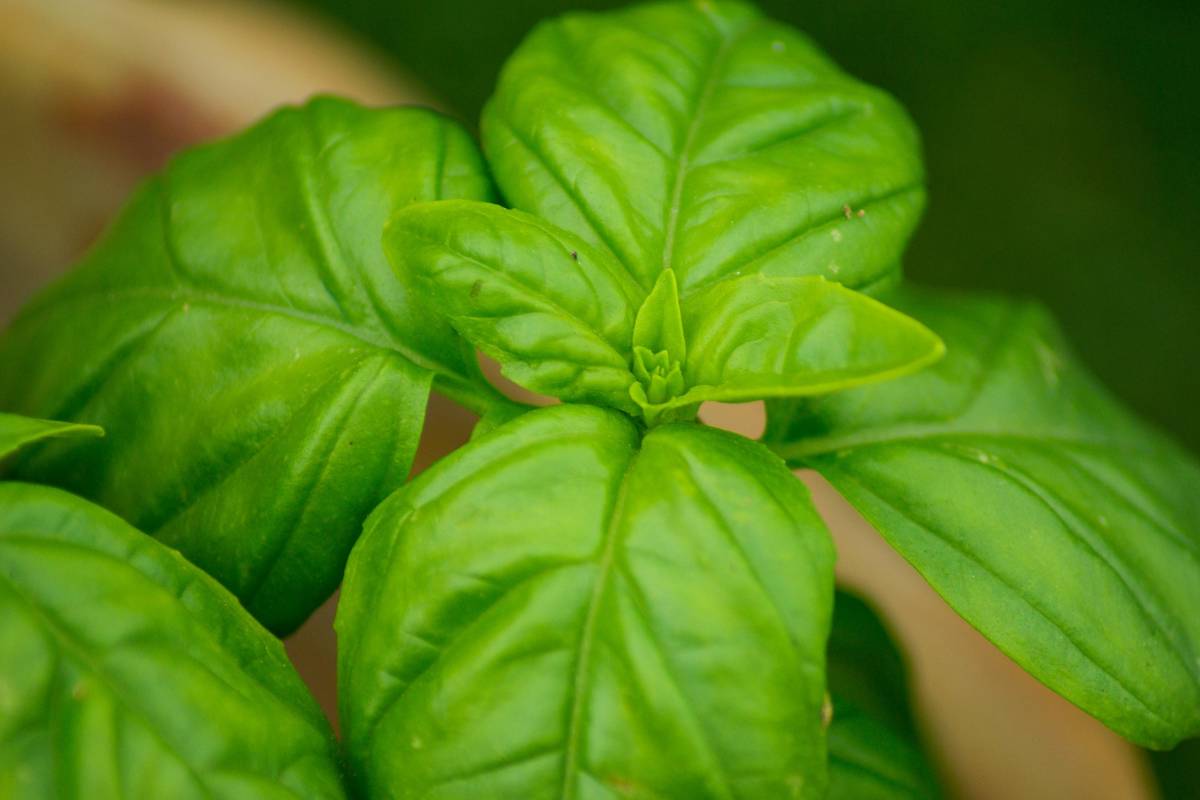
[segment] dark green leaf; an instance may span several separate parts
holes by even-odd
[[[825,645],[832,595],[832,545],[801,484],[763,447],[727,433],[688,424],[658,426],[639,443],[635,426],[623,415],[580,405],[533,411],[464,447],[392,497],[372,516],[350,562],[338,617],[340,702],[351,762],[359,784],[373,797],[638,797],[666,799],[823,797],[825,754],[821,722]]]
[[[457,196],[487,197],[488,189],[480,158],[468,136],[448,120],[420,109],[368,111],[343,101],[324,99],[282,111],[233,139],[189,151],[141,189],[104,239],[78,269],[26,307],[0,343],[0,408],[30,415],[98,423],[110,434],[104,442],[30,449],[18,457],[17,475],[65,486],[114,510],[139,528],[178,548],[225,584],[271,629],[285,633],[304,619],[338,584],[346,555],[370,509],[405,479],[420,430],[430,381],[486,407],[472,353],[388,266],[380,244],[384,223],[396,209],[414,201]]]
[[[1200,797],[1200,739],[1193,739],[1182,743],[1171,751],[1149,753],[1150,763],[1159,787],[1163,800],[1188,800],[1192,798]]]
[[[279,642],[262,629],[223,588],[172,550],[147,537],[104,510],[59,490],[16,483],[0,483],[0,796],[14,800],[53,798],[342,798],[333,738],[321,713],[289,663]]]
[[[76,437],[83,438],[104,436],[103,428],[93,425],[62,422],[33,418],[12,414],[0,413],[0,460],[14,453],[21,447],[46,439]]]
[[[535,217],[487,203],[459,201],[416,205],[399,212],[388,227],[385,248],[399,271],[420,281],[428,306],[442,311],[462,334],[501,364],[503,374],[529,390],[580,402],[595,402],[632,411],[628,354],[640,292],[607,253]]]
[[[828,648],[828,679],[834,713],[828,735],[830,770],[830,799],[835,800],[895,800],[938,797],[939,791],[918,742],[909,707],[906,670],[898,650],[880,620],[863,601],[842,591],[836,595],[834,616]]]
[[[772,404],[767,439],[794,464],[815,467],[849,499],[957,611],[1033,675],[1128,738],[1150,747],[1166,747],[1200,730],[1200,467],[1191,457],[1124,411],[1073,359],[1052,321],[1038,307],[1012,302],[912,291],[895,298],[899,308],[931,326],[947,343],[948,357],[934,368],[899,381],[818,400]]]
[[[747,4],[707,1],[648,4],[606,14],[573,14],[541,24],[510,58],[482,118],[484,145],[498,183],[510,205],[536,214],[611,252],[647,291],[664,269],[674,269],[683,296],[722,279],[754,273],[776,276],[823,275],[857,289],[895,280],[900,253],[923,208],[923,175],[916,133],[902,109],[888,95],[845,76],[803,34],[764,18]]]

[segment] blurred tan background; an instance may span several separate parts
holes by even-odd
[[[343,94],[368,103],[437,102],[397,61],[334,25],[281,4],[227,0],[0,0],[0,269],[0,323],[6,321],[25,298],[76,259],[108,221],[135,183],[183,146],[234,131],[280,103],[299,101],[319,91]],[[1132,800],[1154,796],[1144,755],[1027,676],[951,612],[910,568],[820,478],[804,475],[836,535],[841,581],[873,599],[908,650],[920,721],[950,794],[966,798],[1072,798]],[[327,712],[335,718],[333,600],[288,642],[289,650]],[[435,398],[418,461],[418,470],[465,441],[473,421],[469,414]],[[707,408],[704,414],[712,423],[754,435],[762,430],[761,406]]]

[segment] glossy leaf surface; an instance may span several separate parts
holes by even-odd
[[[340,702],[352,767],[359,785],[373,797],[604,798],[753,798],[822,797],[825,787],[825,750],[821,718],[825,646],[832,596],[832,545],[801,484],[764,448],[740,437],[690,424],[663,425],[639,440],[635,426],[621,414],[580,405],[535,410],[471,443],[394,495],[372,516],[350,562],[338,617]]]
[[[51,438],[82,438],[103,436],[103,429],[93,425],[61,422],[27,417],[13,414],[0,413],[0,461],[16,452],[21,447]]]
[[[480,158],[468,136],[447,119],[416,109],[372,111],[324,98],[301,108],[285,109],[233,139],[189,151],[144,186],[84,264],[27,306],[0,342],[0,408],[25,414],[98,423],[109,438],[80,446],[32,448],[19,456],[15,472],[24,478],[58,484],[94,499],[180,551],[224,583],[271,629],[284,633],[299,624],[337,585],[346,556],[369,510],[405,479],[417,441],[431,380],[459,398],[480,391],[472,353],[432,309],[414,302],[411,286],[389,268],[381,244],[384,223],[396,209],[414,201],[457,196],[486,197],[489,192]]]
[[[506,376],[529,390],[578,402],[594,402],[633,410],[627,389],[633,380],[627,358],[641,291],[606,252],[592,247],[577,237],[529,215],[485,203],[460,201],[417,205],[399,212],[388,227],[385,248],[400,274],[411,275],[425,290],[431,307],[439,309],[465,337],[500,363]]]
[[[416,205],[398,212],[389,227],[385,247],[400,273],[411,275],[464,336],[501,363],[505,375],[528,389],[572,401],[589,402],[643,415],[651,424],[692,415],[704,400],[743,401],[765,397],[821,394],[905,374],[936,360],[942,353],[942,342],[923,325],[857,292],[818,277],[774,278],[756,274],[722,282],[681,300],[673,269],[662,272],[650,292],[643,291],[606,252],[547,222],[488,203],[455,201]]]
[[[884,381],[919,369],[940,358],[944,350],[939,338],[921,324],[861,294],[820,278],[770,278],[752,276],[722,283],[693,297],[685,305],[685,329],[689,348],[685,374],[703,400],[738,401],[777,396],[803,396],[823,394],[871,382]]]
[[[940,796],[932,771],[919,746],[909,706],[906,669],[901,656],[883,624],[867,604],[851,594],[838,591],[828,649],[828,680],[834,714],[828,733],[830,784],[829,797],[833,800],[913,800]]]
[[[226,590],[175,552],[134,529],[109,512],[60,490],[18,483],[0,483],[0,796],[13,800],[128,798],[342,798],[333,738],[317,706],[287,660],[281,644],[255,622]]]
[[[1133,741],[1159,749],[1200,731],[1200,467],[1194,459],[1124,411],[1073,359],[1052,321],[1037,307],[1008,301],[912,291],[896,297],[898,307],[929,325],[947,342],[948,356],[937,366],[896,382],[803,403],[773,403],[767,437],[793,464],[812,466],[830,480],[969,622],[1040,680]]]
[[[773,276],[821,275],[859,289],[890,282],[897,278],[899,256],[923,206],[923,174],[916,133],[902,109],[888,96],[845,75],[804,36],[787,26],[767,20],[748,4],[706,1],[654,3],[602,14],[572,14],[540,24],[509,60],[481,120],[484,145],[497,182],[510,205],[538,215],[609,251],[647,291],[663,269],[674,269],[683,295],[726,278],[755,273]]]

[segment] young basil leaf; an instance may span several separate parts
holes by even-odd
[[[900,106],[884,93],[846,76],[804,36],[740,3],[706,0],[692,3],[655,3],[602,14],[572,14],[539,25],[510,58],[482,118],[483,142],[497,182],[510,205],[537,214],[611,252],[647,291],[664,269],[674,269],[683,294],[733,276],[757,273],[775,276],[823,275],[857,289],[893,281],[899,274],[898,258],[924,206],[923,173],[916,131]]]
[[[281,644],[255,623],[227,591],[172,550],[137,531],[111,513],[57,489],[6,482],[0,488],[0,795],[6,798],[184,797],[343,798],[333,739],[325,719],[287,659]]]
[[[824,651],[832,600],[832,545],[801,484],[760,444],[689,423],[655,428],[639,443],[635,426],[621,414],[582,405],[535,410],[467,445],[394,495],[373,514],[349,564],[338,617],[340,703],[352,768],[360,787],[373,796],[734,798],[822,797],[825,789],[825,752],[821,711],[824,689]]]
[[[104,433],[103,429],[95,425],[71,423],[40,419],[5,413],[0,413],[0,461],[16,452],[21,447],[46,439],[64,437],[102,437]]]
[[[1124,411],[1073,359],[1047,314],[1028,304],[911,290],[895,297],[899,308],[927,324],[947,341],[948,358],[932,369],[895,382],[808,402],[772,403],[767,439],[795,465],[813,466],[829,479],[965,618],[1038,679],[1136,743],[1161,749],[1200,731],[1200,472],[1195,460]]]
[[[633,337],[632,370],[637,382],[630,387],[630,395],[640,408],[648,423],[653,425],[661,421],[673,421],[667,412],[678,409],[677,420],[694,417],[699,404],[676,404],[672,402],[686,392],[687,382],[683,372],[687,349],[676,280],[673,270],[667,269],[660,273],[657,282],[638,310]]]
[[[416,109],[368,110],[340,100],[320,99],[300,108],[282,110],[237,137],[187,152],[145,185],[84,264],[29,305],[0,342],[0,408],[43,417],[96,422],[110,433],[103,445],[34,448],[18,456],[17,475],[58,484],[94,499],[182,552],[229,587],[264,624],[281,634],[297,626],[336,586],[349,549],[370,509],[405,479],[419,435],[430,382],[484,410],[490,400],[471,351],[388,265],[380,244],[384,223],[394,210],[415,201],[457,196],[486,197],[489,191],[481,159],[466,133],[444,117]]]
[[[580,402],[593,402],[634,411],[628,388],[633,381],[627,357],[641,291],[608,255],[569,233],[529,215],[481,202],[450,201],[415,205],[398,212],[387,228],[385,248],[400,274],[412,275],[421,285],[429,307],[438,308],[466,338],[500,363],[505,376],[529,390]]]
[[[945,349],[939,338],[920,323],[859,293],[818,277],[776,279],[755,275],[721,283],[690,299],[685,303],[686,336],[690,347],[685,371],[694,399],[740,401],[777,396],[802,396],[828,393],[913,372],[940,359]]]
[[[504,373],[523,387],[569,400],[596,403],[643,415],[650,425],[692,416],[705,400],[743,401],[772,396],[817,394],[893,377],[923,367],[942,356],[942,342],[921,324],[859,293],[818,277],[770,278],[757,274],[722,282],[692,295],[681,304],[673,270],[664,270],[648,295],[629,280],[609,255],[574,236],[532,216],[485,203],[445,200],[401,209],[389,226],[385,247],[400,272],[413,275],[463,335],[501,363]]]
[[[644,300],[636,315],[632,345],[636,348],[642,348],[654,353],[664,353],[667,359],[674,364],[682,365],[686,358],[686,342],[674,270],[667,269],[660,274],[654,287]]]
[[[906,670],[898,649],[876,614],[861,599],[841,591],[837,592],[828,651],[827,673],[833,708],[832,723],[828,732],[830,783],[829,797],[835,800],[901,800],[938,797],[940,793],[932,772],[920,747],[909,707]]]

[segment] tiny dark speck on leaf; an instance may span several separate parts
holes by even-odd
[[[578,255],[577,251],[571,251],[570,255],[573,260],[578,261]]]
[[[469,295],[472,299],[476,297],[480,294],[482,287],[482,280],[476,280],[472,285],[469,291]]]

